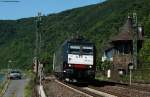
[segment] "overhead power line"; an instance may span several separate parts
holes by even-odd
[[[22,1],[16,1],[18,0],[12,1],[14,0],[10,1],[12,0],[2,0],[4,1],[0,1],[1,2],[17,2],[15,3],[20,2]]]

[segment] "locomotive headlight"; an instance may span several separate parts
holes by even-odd
[[[66,73],[65,69],[63,72]]]
[[[89,67],[90,68],[92,68],[91,64]]]
[[[67,65],[70,67],[71,67],[71,64]]]

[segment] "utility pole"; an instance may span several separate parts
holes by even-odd
[[[36,74],[36,79],[39,79],[37,78],[41,76],[39,76],[40,72],[40,67],[42,67],[38,65],[40,65],[40,55],[41,41],[41,29],[40,31],[41,27],[41,12],[39,12],[36,20],[36,37],[35,46],[36,44],[35,51],[35,60]],[[36,80],[36,81],[37,81],[38,80]]]
[[[37,58],[38,59],[40,54],[40,50],[41,42],[41,31],[40,33],[41,29],[41,19],[42,21],[41,17],[41,13],[39,12],[37,17],[36,24],[36,44],[35,55]]]
[[[35,46],[36,44],[35,51],[35,57],[36,63],[35,61],[36,65],[35,63],[36,69],[36,77],[35,79],[36,85],[38,81],[40,88],[42,85],[42,72],[43,64],[39,61],[41,61],[40,57],[41,49],[41,25],[42,23],[41,12],[38,12],[38,15],[36,19],[36,37]],[[35,93],[38,94],[37,92]],[[38,90],[34,90],[36,91]]]
[[[10,59],[8,62],[8,67],[7,65],[8,70],[8,74],[9,74],[10,68],[10,66],[12,62]]]
[[[138,32],[138,26],[137,15],[134,11],[133,16],[133,30],[134,28],[133,33],[133,60],[134,68],[137,69],[137,46],[138,36],[137,38],[138,34],[137,36]]]
[[[53,71],[55,71],[55,54],[54,52],[53,59]]]
[[[132,65],[134,64],[129,64],[130,75],[129,78],[129,85],[133,84],[132,83],[132,71],[134,66]]]

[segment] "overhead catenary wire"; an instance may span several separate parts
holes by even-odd
[[[3,2],[12,3],[10,2],[14,3],[18,3],[22,1],[14,0],[1,0],[0,2]]]

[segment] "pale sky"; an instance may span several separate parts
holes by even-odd
[[[22,2],[0,2],[0,20],[9,19],[17,19],[29,17],[33,17],[37,15],[38,12],[42,12],[43,14],[48,15],[46,14],[56,13],[70,9],[74,8],[81,7],[88,5],[99,3],[104,1],[106,0],[18,0]],[[4,1],[5,0],[0,0],[0,1]],[[12,1],[14,0],[10,0],[8,1]]]

